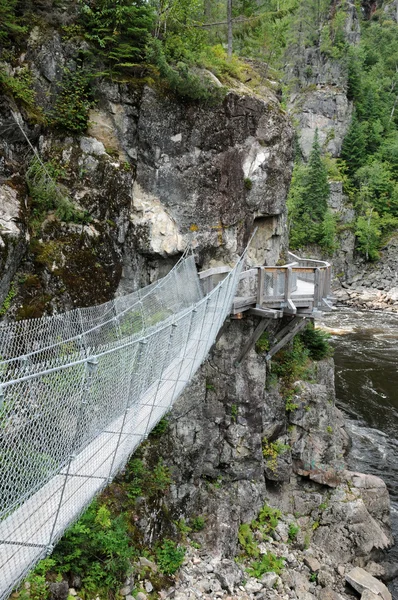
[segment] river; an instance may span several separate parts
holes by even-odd
[[[398,320],[398,314],[374,311],[361,311],[353,309],[340,308],[324,315],[321,323],[332,330],[332,343],[334,348],[336,392],[337,404],[347,415],[347,427],[354,443],[346,459],[350,469],[374,474],[383,478],[390,492],[393,534],[397,544],[389,553],[388,560],[398,561]],[[398,579],[389,585],[394,600],[398,600]]]

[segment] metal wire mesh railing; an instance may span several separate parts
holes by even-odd
[[[128,457],[168,410],[202,363],[231,307],[242,266],[242,261],[206,296],[202,293],[193,257],[184,257],[164,279],[140,291],[96,307],[75,310],[62,315],[0,326],[2,359],[0,365],[0,597],[5,598],[36,562],[50,551],[68,525],[74,521],[89,502],[114,476],[124,465]]]

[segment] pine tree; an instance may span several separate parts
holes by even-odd
[[[318,130],[316,129],[312,148],[309,159],[304,189],[304,194],[306,211],[311,217],[314,222],[321,222],[327,210],[327,203],[330,195],[330,191],[327,174],[327,170],[322,160],[320,143],[319,142]]]
[[[16,16],[15,11],[17,3],[17,0],[0,0],[0,44],[8,41],[9,36],[10,36],[26,32],[25,28],[18,24],[18,20]]]
[[[81,21],[86,30],[86,37],[98,47],[100,53],[117,68],[129,66],[143,59],[154,17],[153,9],[143,0],[95,0],[91,2],[84,2],[81,7]]]
[[[365,164],[366,158],[366,151],[367,137],[365,131],[365,125],[359,121],[356,113],[354,113],[351,124],[343,143],[341,153],[341,157],[345,162],[347,166],[347,170],[350,177],[353,177],[356,171]]]

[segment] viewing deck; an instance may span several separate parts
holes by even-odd
[[[269,318],[280,318],[285,315],[298,315],[315,316],[320,311],[330,310],[332,306],[330,293],[331,281],[331,266],[328,262],[310,259],[302,259],[289,252],[289,258],[293,261],[283,266],[256,266],[242,272],[231,311],[232,316],[238,318],[246,312]],[[212,290],[225,276],[231,270],[227,267],[223,266],[201,272],[199,276],[205,288],[206,293]]]

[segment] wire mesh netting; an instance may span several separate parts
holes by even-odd
[[[204,360],[230,310],[242,267],[242,259],[206,297],[202,292],[193,257],[184,256],[164,279],[139,291],[95,307],[75,310],[55,316],[0,325],[0,467],[0,599],[5,598],[37,561],[49,553],[67,526],[73,522],[90,501],[118,472],[135,449],[168,410]]]

